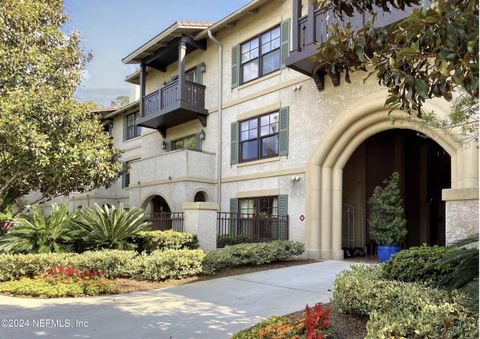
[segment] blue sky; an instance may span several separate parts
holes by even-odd
[[[122,58],[176,21],[180,20],[203,21],[215,22],[249,2],[248,0],[143,0],[64,0],[65,13],[71,18],[63,30],[67,32],[79,31],[82,38],[82,48],[93,53],[93,59],[87,67],[87,71],[78,94],[80,100],[91,100],[99,104],[108,106],[117,95],[129,95],[130,91],[129,83],[124,82],[124,77],[135,69],[135,65],[125,65],[121,62]]]

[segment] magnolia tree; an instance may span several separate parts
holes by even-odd
[[[406,10],[410,6],[426,4],[424,0],[312,0],[321,11],[331,13],[339,19],[340,24],[334,24],[328,29],[333,33],[319,48],[316,58],[320,67],[328,72],[341,70],[345,71],[345,81],[350,82],[349,73],[359,71],[368,72],[368,77],[374,74],[377,78],[379,84],[388,88],[386,107],[402,109],[430,124],[440,127],[449,128],[458,127],[472,139],[478,140],[479,50],[479,7],[478,0],[431,0],[427,6],[414,9],[411,14],[399,22],[383,27],[375,27],[375,18],[379,11],[390,12],[393,8]],[[448,119],[436,116],[435,112],[425,112],[421,109],[428,98],[443,98],[449,101],[455,97],[456,93],[460,94]],[[354,31],[349,24],[342,24],[345,19],[360,14],[365,14],[370,17],[365,26]]]
[[[91,104],[80,103],[75,100],[75,92],[79,85],[86,64],[91,56],[84,54],[79,46],[79,34],[64,34],[60,29],[66,22],[67,18],[63,13],[63,2],[59,0],[35,0],[29,1],[3,0],[0,9],[0,212],[30,191],[40,191],[42,201],[74,191],[82,192],[107,183],[116,178],[120,170],[117,151],[112,148],[111,141],[102,131],[102,126]]]

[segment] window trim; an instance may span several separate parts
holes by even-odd
[[[250,214],[259,216],[261,215],[259,211],[260,207],[260,202],[259,204],[260,199],[268,199],[272,198],[275,199],[276,197],[277,201],[276,214],[273,214],[267,217],[277,217],[279,216],[278,211],[278,207],[279,195],[273,195],[271,196],[256,196],[252,197],[238,198],[238,202],[237,210],[239,214]],[[255,212],[253,213],[245,213],[241,211],[241,209],[240,205],[242,200],[251,200],[254,199],[255,201]],[[272,206],[272,210],[273,212],[273,208]]]
[[[238,122],[238,163],[244,163],[277,157],[279,156],[280,151],[279,147],[280,139],[279,141],[280,125],[280,110],[276,110],[257,116],[242,120]],[[261,133],[261,117],[268,116],[275,113],[278,113],[277,129],[276,133],[271,133],[263,136],[259,133]],[[247,121],[254,120],[252,119],[257,119],[257,133],[256,138],[250,138],[245,140],[241,140],[241,124]],[[262,143],[263,139],[273,136],[277,136],[277,153],[267,156],[262,156],[261,153],[262,147]],[[243,143],[247,142],[257,140],[257,157],[249,159],[243,159]]]
[[[125,117],[126,121],[125,126],[126,130],[125,137],[125,141],[131,140],[140,136],[141,136],[141,127],[136,124],[139,112],[136,112],[128,114]],[[128,120],[132,115],[133,117],[133,126],[129,126],[128,124],[129,120]],[[130,129],[133,128],[133,136],[129,137],[129,129]]]
[[[126,161],[123,165],[122,182],[122,189],[129,188],[130,184],[130,174],[131,176],[130,169],[130,161]]]
[[[247,39],[239,44],[239,62],[238,60],[239,68],[239,80],[238,84],[239,86],[256,80],[275,72],[282,68],[281,61],[281,47],[282,43],[281,39],[281,22],[265,30],[258,34]],[[277,28],[280,30],[279,38],[280,42],[279,47],[270,51],[264,55],[262,55],[262,41],[261,37],[263,34],[275,29]],[[252,59],[244,63],[242,61],[242,45],[256,38],[258,39],[258,56],[254,59]],[[263,73],[263,69],[262,62],[264,57],[278,50],[279,52],[279,68],[271,71],[267,73]],[[247,81],[243,81],[244,76],[243,65],[255,60],[258,60],[258,76]]]

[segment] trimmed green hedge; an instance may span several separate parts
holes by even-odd
[[[304,244],[299,242],[279,240],[267,243],[253,243],[228,246],[222,249],[207,252],[206,256],[203,262],[203,267],[204,273],[210,274],[222,268],[246,265],[260,265],[288,259],[293,256],[297,256],[304,253]]]
[[[34,277],[40,275],[41,270],[60,265],[71,266],[81,270],[86,269],[102,271],[107,278],[118,278],[122,277],[152,280],[161,280],[171,278],[178,278],[201,273],[213,273],[222,268],[245,265],[259,265],[287,259],[293,256],[301,255],[304,251],[304,246],[301,242],[287,241],[275,241],[270,243],[242,244],[227,247],[223,249],[212,251],[206,253],[201,250],[179,249],[156,250],[148,254],[134,251],[114,250],[88,251],[80,254],[66,253],[32,254],[0,254],[0,281],[17,280],[23,277]]]
[[[446,264],[442,262],[446,255],[460,251],[460,248],[453,248],[434,246],[422,246],[418,247],[413,247],[402,251],[396,254],[387,262],[383,266],[383,276],[387,279],[398,280],[406,282],[425,282],[432,286],[438,286],[441,278],[451,273],[456,268],[451,264]]]
[[[450,297],[447,292],[416,283],[411,283],[381,279],[382,274],[381,267],[353,267],[352,270],[343,271],[335,280],[333,295],[333,303],[341,312],[369,316],[367,324],[367,338],[456,338],[460,337],[469,338],[478,338],[478,329],[476,316],[460,305],[461,295]]]
[[[192,249],[197,249],[199,246],[197,236],[191,233],[185,232],[178,232],[171,230],[165,231],[142,231],[130,238],[130,242],[137,246],[137,251],[150,253],[157,250],[169,250]]]
[[[171,278],[180,278],[197,274],[202,273],[202,262],[205,256],[204,252],[200,250],[167,250],[165,251],[155,251],[148,255],[143,257],[141,278],[149,280],[163,280]]]
[[[156,251],[149,255],[140,255],[134,251],[110,250],[90,251],[79,254],[57,254],[53,253],[47,254],[0,254],[0,281],[15,280],[25,277],[31,277],[38,276],[42,269],[47,269],[54,265],[72,266],[79,269],[101,270],[107,278],[130,277],[149,280],[160,280],[168,278],[178,278],[201,273],[202,261],[205,255],[202,250],[178,250]]]

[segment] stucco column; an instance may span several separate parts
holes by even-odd
[[[342,200],[343,174],[343,170],[336,167],[333,171],[333,179],[332,202],[332,259],[343,260],[342,241]]]
[[[189,232],[197,235],[200,248],[204,250],[214,250],[217,246],[216,242],[217,236],[216,232],[217,226],[217,220],[218,204],[210,202],[187,202],[183,204],[184,218],[184,228],[185,232]]]
[[[321,208],[320,210],[321,202],[321,170],[320,166],[310,165],[307,171],[306,182],[307,189],[306,192],[307,203],[305,236],[306,252],[307,257],[311,259],[320,259],[321,235]]]

